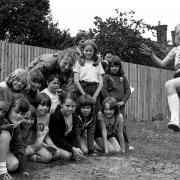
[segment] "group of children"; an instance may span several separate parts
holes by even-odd
[[[121,59],[117,56],[112,56],[111,60],[107,63],[106,74],[98,58],[96,45],[93,41],[88,39],[81,44],[81,55],[78,55],[73,65],[65,60],[71,61],[66,55],[62,56],[62,60],[59,64],[65,70],[70,67],[74,76],[74,86],[70,85],[75,91],[68,87],[63,85],[63,77],[53,70],[48,75],[46,70],[47,79],[43,74],[45,68],[42,68],[45,63],[41,62],[42,67],[28,70],[19,68],[12,72],[7,78],[5,82],[0,83],[0,174],[0,178],[8,179],[13,179],[8,172],[14,172],[19,170],[24,171],[23,169],[26,159],[36,162],[47,163],[58,158],[66,160],[79,160],[85,155],[97,155],[97,152],[104,152],[105,154],[124,153],[129,144],[125,122],[125,104],[129,98],[131,93],[129,84],[122,67]]]

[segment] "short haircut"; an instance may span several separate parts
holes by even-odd
[[[113,55],[115,55],[115,53],[112,49],[108,49],[104,52],[104,56],[105,58],[106,54],[111,53]]]
[[[47,78],[47,81],[48,83],[54,80],[55,78],[59,80],[60,83],[60,78],[58,73],[54,73],[50,74]]]
[[[86,106],[90,106],[91,108],[91,113],[89,114],[94,114],[95,107],[94,109],[95,105],[95,103],[91,96],[89,95],[82,95],[79,97],[77,111],[80,115],[82,113],[80,111],[81,107]]]

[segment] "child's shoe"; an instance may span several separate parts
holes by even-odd
[[[14,179],[9,173],[5,173],[5,174],[0,175],[0,180],[13,180]]]
[[[173,119],[171,119],[168,124],[168,128],[171,129],[176,132],[180,131],[180,127],[179,124],[176,119],[171,120]]]

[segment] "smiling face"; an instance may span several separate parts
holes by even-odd
[[[106,103],[104,106],[104,114],[108,119],[109,117],[109,119],[113,117],[115,113],[115,108],[114,110],[111,106],[110,108],[110,104]]]
[[[178,24],[175,29],[175,42],[178,47],[180,44],[180,24]]]
[[[14,107],[12,107],[9,113],[8,117],[11,122],[16,125],[19,125],[22,121],[26,113],[22,112],[20,112],[16,106]]]
[[[25,83],[20,80],[22,79],[19,78],[18,78],[14,79],[14,81],[12,83],[12,88],[17,91],[18,91],[22,90],[25,86]]]
[[[61,110],[64,115],[64,116],[68,117],[69,116],[73,113],[74,113],[74,112],[76,108],[76,103],[71,99],[66,99],[65,101],[61,106]]]
[[[33,119],[30,111],[29,111],[25,114],[24,119],[24,120],[21,124],[24,129],[29,129],[34,125],[35,121],[35,119]]]
[[[40,103],[37,108],[37,114],[39,117],[44,116],[49,112],[50,107],[46,105],[42,105]]]
[[[94,50],[91,45],[87,45],[84,49],[83,51],[84,55],[87,60],[91,60],[91,58],[92,58],[94,54]]]
[[[80,109],[80,111],[83,117],[88,117],[91,112],[91,106],[82,106]]]

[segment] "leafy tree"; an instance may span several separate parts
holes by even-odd
[[[61,30],[57,28],[58,23],[52,23],[52,16],[50,10],[49,0],[0,0],[0,38],[1,40],[5,40],[9,42],[19,43],[24,44],[43,47],[52,48],[62,49],[67,47],[72,46],[73,40],[70,36],[68,30]]]
[[[143,55],[139,52],[139,46],[143,43],[144,43],[151,46],[159,57],[163,57],[166,53],[166,49],[159,47],[161,46],[156,44],[158,43],[153,42],[148,39],[143,38],[142,34],[146,32],[147,31],[151,31],[152,35],[156,35],[155,34],[156,27],[150,25],[143,22],[143,19],[137,20],[134,19],[134,15],[135,13],[134,11],[126,12],[121,12],[120,13],[118,9],[116,9],[117,17],[113,18],[111,17],[107,18],[104,22],[100,17],[97,17],[96,15],[94,25],[95,23],[96,28],[92,29],[89,30],[89,33],[92,38],[94,38],[99,50],[102,54],[108,49],[112,49],[123,61],[139,64],[149,65],[152,66],[156,66],[153,62],[149,60]]]

